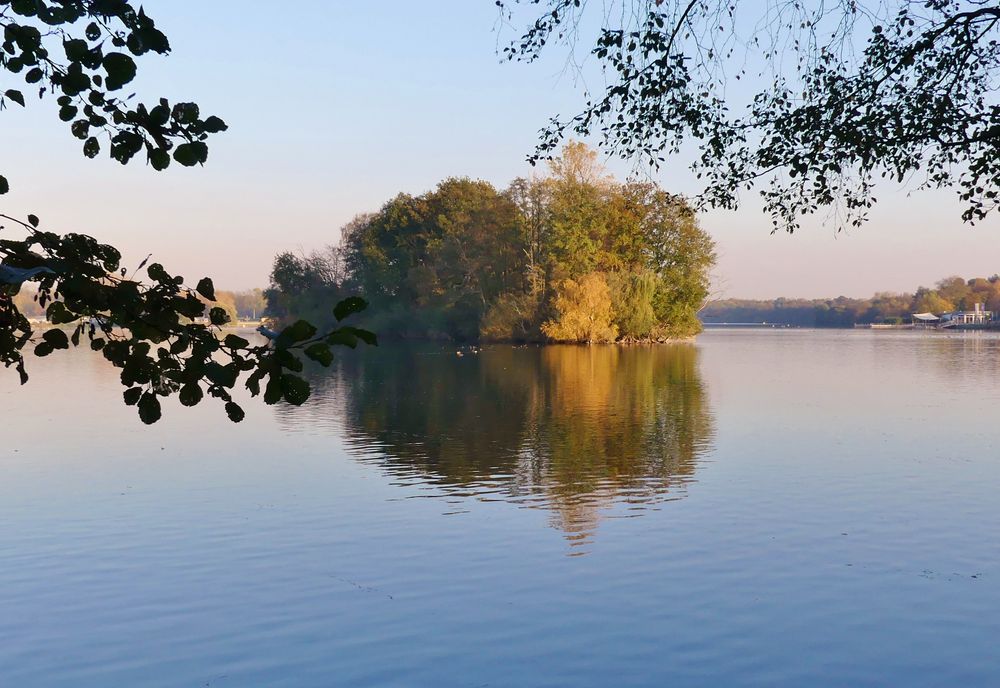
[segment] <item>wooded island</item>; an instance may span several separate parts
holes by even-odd
[[[599,164],[596,153],[580,143],[570,143],[550,162],[547,176],[516,179],[501,192],[485,181],[451,177],[421,196],[399,194],[374,213],[358,216],[342,229],[339,245],[305,256],[283,253],[276,258],[267,295],[270,314],[280,319],[306,318],[316,322],[328,317],[330,305],[347,295],[361,295],[370,305],[361,324],[384,338],[424,338],[460,341],[542,341],[569,342],[662,341],[693,336],[702,329],[697,314],[708,294],[710,269],[715,259],[713,240],[699,226],[690,204],[647,181],[616,182]]]

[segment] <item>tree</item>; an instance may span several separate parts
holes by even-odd
[[[556,341],[596,343],[612,343],[618,338],[618,327],[612,323],[613,315],[611,293],[607,282],[603,274],[594,272],[583,276],[580,280],[566,279],[561,282],[554,304],[556,317],[542,325],[542,330],[547,336]]]
[[[612,311],[614,315],[614,324],[618,332],[631,339],[643,339],[649,337],[658,324],[653,303],[657,289],[657,279],[655,274],[647,270],[637,272],[619,272],[610,274],[608,280],[612,301]]]
[[[371,326],[400,334],[428,336],[443,335],[462,340],[476,339],[483,314],[503,293],[523,288],[525,276],[521,269],[524,256],[522,232],[515,203],[487,182],[453,177],[440,183],[435,190],[417,197],[401,194],[384,205],[380,211],[366,217],[365,221],[342,232],[342,245],[347,281],[371,299],[382,316]]]
[[[992,95],[1000,64],[1000,6],[986,0],[889,0],[885,2],[812,2],[693,0],[610,0],[597,7],[578,0],[498,0],[505,23],[527,27],[503,49],[508,60],[534,61],[555,44],[571,51],[584,44],[605,74],[605,89],[589,95],[578,114],[550,121],[531,160],[549,157],[567,135],[595,135],[609,152],[660,164],[669,155],[697,149],[692,167],[705,184],[697,205],[736,209],[742,191],[757,187],[776,229],[795,231],[804,216],[828,209],[839,226],[861,224],[876,198],[874,182],[881,177],[901,183],[913,177],[921,188],[957,188],[965,222],[979,220],[996,208],[1000,192],[1000,112]],[[594,35],[580,35],[589,26],[597,26]]]
[[[87,341],[121,372],[125,403],[136,406],[142,422],[153,423],[161,417],[160,399],[175,394],[186,407],[198,404],[207,395],[221,400],[230,419],[239,422],[245,414],[230,393],[242,376],[252,395],[263,394],[264,402],[302,404],[309,396],[309,385],[299,374],[305,357],[328,366],[332,357],[330,345],[375,343],[371,333],[344,326],[322,334],[306,321],[295,322],[275,335],[270,344],[256,345],[233,333],[221,337],[219,329],[232,318],[216,295],[212,281],[204,277],[193,289],[158,263],[143,262],[148,284],[121,268],[119,251],[86,235],[44,232],[35,214],[22,219],[0,214],[11,225],[0,230],[16,232],[24,238],[0,238],[0,362],[17,370],[23,385],[28,379],[23,352],[29,344],[40,358]],[[0,26],[3,30],[0,70],[23,79],[40,98],[56,97],[60,118],[82,142],[84,155],[93,159],[106,147],[109,156],[125,165],[141,153],[153,170],[163,170],[174,162],[186,167],[206,163],[209,136],[226,130],[226,124],[216,116],[203,117],[198,104],[160,99],[151,104],[135,103],[119,94],[137,76],[136,58],[150,52],[165,54],[171,49],[167,38],[144,11],[128,0],[8,0],[0,3]],[[53,327],[37,333],[21,308],[20,292],[25,283],[35,283],[32,297]],[[346,300],[332,308],[338,321],[365,308],[362,299]],[[0,92],[0,107],[28,105],[20,89],[10,88]],[[9,191],[9,179],[0,175],[0,196]],[[193,321],[206,314],[209,325]]]
[[[600,264],[609,229],[611,209],[611,181],[597,161],[597,153],[578,142],[571,142],[566,145],[561,154],[550,160],[550,175],[547,182],[550,188],[550,196],[548,217],[549,225],[546,240],[550,272],[555,280],[579,276],[606,266]]]
[[[921,287],[915,295],[913,312],[939,314],[954,311],[955,305],[942,296],[939,292],[932,290],[927,290]]]
[[[550,224],[551,185],[544,180],[519,178],[512,181],[505,193],[518,209],[518,224],[525,261],[524,277],[530,294],[537,297],[545,290],[545,267],[543,263],[543,254],[546,229]]]
[[[425,277],[431,281],[430,294],[424,305],[446,312],[444,321],[446,329],[461,339],[474,339],[478,336],[480,320],[486,310],[501,294],[521,286],[523,277],[518,270],[522,257],[515,207],[508,197],[499,193],[490,183],[465,179],[447,179],[434,192],[426,197],[427,209],[428,251]]]
[[[971,304],[966,303],[969,297],[970,291],[965,279],[959,276],[952,276],[941,280],[937,284],[937,292],[941,298],[953,305],[953,307],[963,308],[968,307],[971,311]]]

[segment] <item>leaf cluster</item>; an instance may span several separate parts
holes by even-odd
[[[85,157],[94,158],[105,148],[111,158],[125,164],[141,153],[152,168],[163,171],[173,162],[187,167],[205,163],[208,155],[207,137],[226,130],[228,125],[216,115],[204,116],[196,102],[171,102],[164,98],[152,103],[135,103],[125,89],[137,75],[136,58],[149,53],[164,55],[170,51],[169,41],[150,16],[127,0],[3,0],[0,4],[0,69],[23,82],[24,86],[0,87],[0,107],[13,103],[24,108],[32,91],[39,99],[51,97],[57,101],[59,119],[68,124],[72,135],[80,140]],[[6,178],[0,175],[0,195],[10,188]]]
[[[124,403],[135,406],[143,423],[155,423],[161,416],[161,399],[175,396],[185,406],[195,406],[208,396],[221,401],[229,418],[237,423],[244,418],[244,411],[234,398],[234,390],[241,380],[252,396],[262,395],[265,403],[303,404],[310,396],[309,384],[301,374],[306,359],[328,367],[336,346],[376,345],[373,333],[338,322],[366,309],[366,302],[355,297],[333,305],[332,314],[338,325],[321,332],[306,321],[298,321],[279,331],[270,342],[254,344],[238,334],[222,332],[230,317],[224,308],[211,305],[217,298],[212,280],[203,277],[194,288],[186,287],[183,277],[169,273],[160,263],[143,264],[148,282],[120,268],[120,252],[80,233],[61,235],[37,229],[37,217],[25,222],[13,221],[29,234],[24,240],[0,239],[0,284],[0,362],[17,370],[24,385],[28,380],[24,352],[30,347],[38,358],[85,343],[120,371]],[[36,283],[35,299],[45,311],[48,329],[37,330],[12,299],[26,280]]]
[[[596,8],[574,0],[505,0],[498,3],[508,23],[525,11],[524,31],[503,50],[506,59],[534,61],[553,43],[570,51],[583,44],[606,76],[606,87],[589,97],[576,115],[550,121],[531,160],[551,157],[565,137],[594,135],[610,151],[659,166],[668,156],[697,151],[691,166],[704,184],[698,205],[736,209],[743,191],[758,190],[776,230],[795,231],[804,217],[824,211],[838,228],[863,224],[875,199],[878,179],[920,188],[955,188],[964,207],[962,219],[974,223],[996,209],[1000,193],[1000,112],[994,95],[1000,62],[1000,5],[980,0],[897,0],[883,3],[690,0],[618,0],[605,4],[596,36],[580,36]]]

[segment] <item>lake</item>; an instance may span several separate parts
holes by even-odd
[[[480,686],[1000,686],[1000,338],[980,333],[957,335],[865,331],[711,330],[694,344],[651,347],[492,347],[458,356],[454,347],[394,347],[344,356],[328,371],[313,372],[314,396],[302,409],[248,404],[246,421],[233,426],[218,405],[166,406],[162,422],[147,428],[121,402],[115,372],[90,352],[76,351],[30,361],[31,382],[20,390],[11,371],[0,371],[0,685],[33,687]]]

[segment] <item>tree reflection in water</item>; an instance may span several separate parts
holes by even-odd
[[[458,357],[454,349],[391,346],[342,358],[333,369],[314,381],[315,398],[309,406],[284,419],[289,425],[335,419],[350,451],[361,460],[380,464],[400,484],[429,487],[445,496],[501,499],[551,511],[553,523],[576,545],[589,541],[603,512],[618,504],[630,515],[684,495],[701,456],[710,448],[714,424],[705,387],[699,372],[697,347],[682,344],[651,346],[600,346],[490,347]]]

